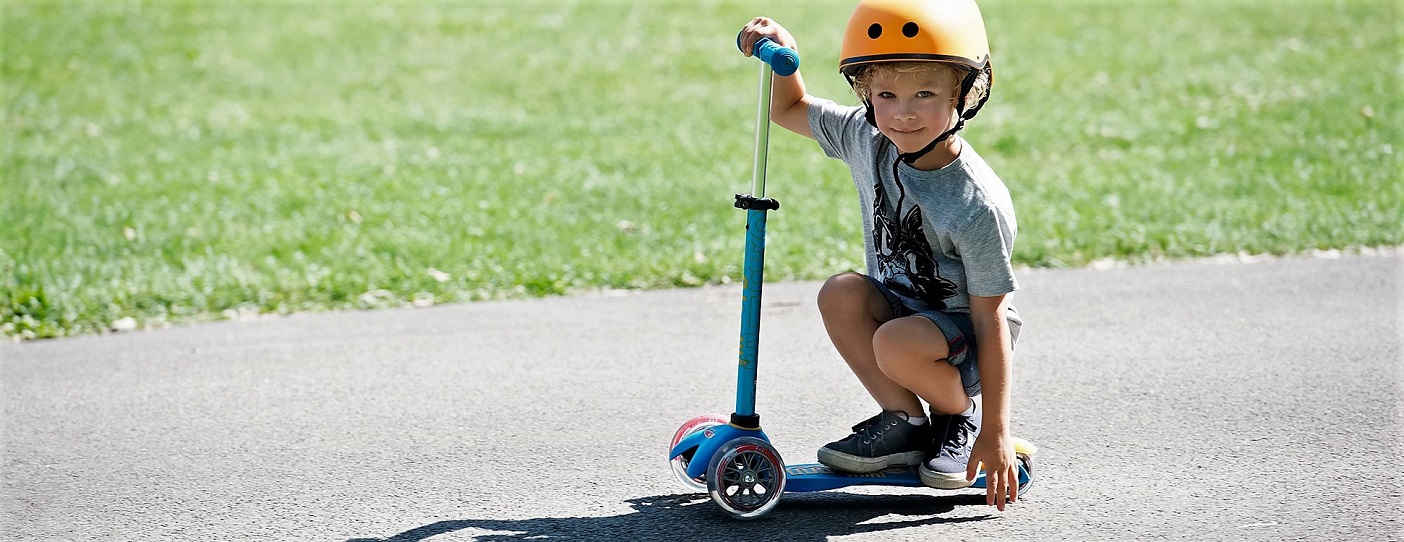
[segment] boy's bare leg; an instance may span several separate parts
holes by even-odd
[[[912,391],[890,378],[879,365],[875,354],[874,337],[880,327],[894,318],[887,301],[865,276],[854,273],[834,275],[822,287],[818,296],[818,305],[826,328],[833,344],[863,385],[883,410],[899,410],[912,417],[922,418],[926,417],[920,401]],[[946,341],[942,340],[938,343],[944,347]],[[958,373],[956,379],[959,387]]]
[[[918,315],[890,320],[879,327],[872,339],[876,363],[886,377],[899,386],[915,393],[931,405],[933,412],[941,414],[960,414],[970,407],[958,369],[945,361],[949,354],[946,338],[939,328],[927,318]]]

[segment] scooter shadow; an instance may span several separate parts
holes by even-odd
[[[438,521],[383,538],[354,538],[345,542],[414,542],[445,534],[471,529],[484,532],[471,536],[475,542],[506,542],[527,540],[596,541],[761,539],[766,540],[821,541],[836,536],[870,533],[928,525],[986,520],[991,515],[948,517],[959,506],[984,505],[984,495],[945,495],[903,494],[873,495],[838,492],[820,492],[788,495],[765,517],[752,521],[737,520],[727,516],[703,494],[681,494],[644,497],[627,501],[636,512],[607,517],[549,517],[522,519],[469,519]],[[899,516],[879,523],[871,520],[890,515]]]

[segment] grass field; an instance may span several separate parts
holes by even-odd
[[[739,277],[745,215],[731,208],[731,195],[748,187],[757,66],[734,51],[734,33],[758,11],[747,1],[193,2],[10,2],[3,5],[4,151],[0,183],[0,334],[30,339],[257,313],[393,306],[556,294],[600,288],[659,288],[731,281]],[[983,5],[997,65],[993,100],[965,133],[1010,186],[1020,217],[1016,264],[1073,267],[1104,258],[1138,261],[1238,252],[1276,253],[1404,244],[1399,7],[1391,1],[986,1]],[[769,222],[768,279],[814,279],[862,265],[858,210],[846,169],[803,138],[777,132],[772,141],[770,193],[785,205]],[[852,2],[793,0],[765,8],[797,35],[811,92],[851,103],[854,99],[835,70],[839,37]]]

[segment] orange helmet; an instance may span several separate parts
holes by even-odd
[[[862,0],[849,19],[841,47],[840,72],[851,75],[860,65],[878,62],[909,61],[937,61],[963,64],[973,69],[982,69],[989,61],[989,46],[981,12],[973,0]]]
[[[851,81],[864,66],[875,63],[907,61],[926,61],[950,63],[967,68],[971,72],[964,82],[960,104],[964,105],[965,94],[982,74],[992,84],[992,70],[988,41],[982,16],[974,0],[862,0],[852,14],[846,27],[840,53],[839,71]],[[984,103],[982,95],[978,104],[962,108],[962,117],[971,119]]]

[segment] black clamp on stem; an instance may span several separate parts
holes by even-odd
[[[765,211],[778,210],[780,206],[778,201],[771,198],[757,198],[748,194],[736,194],[734,206],[739,209],[748,210],[761,210]]]
[[[731,414],[730,424],[743,429],[760,429],[759,415],[741,415],[734,413]]]

